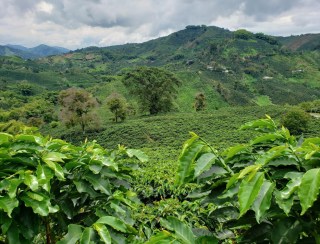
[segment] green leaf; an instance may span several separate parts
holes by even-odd
[[[82,232],[82,226],[74,224],[70,224],[68,227],[68,231],[66,235],[59,241],[58,240],[57,244],[76,244],[79,239],[81,238]]]
[[[290,198],[295,191],[298,190],[301,183],[302,178],[303,174],[301,173],[300,175],[296,174],[295,173],[296,177],[289,181],[286,186],[281,192],[281,197],[282,199],[286,199]],[[286,175],[288,175],[287,173]]]
[[[238,176],[239,178],[240,173],[237,173],[235,174],[231,177],[230,178],[226,186],[226,190],[228,190],[234,183],[238,181]]]
[[[196,239],[196,244],[217,244],[219,243],[219,239],[213,236],[200,236],[200,237]]]
[[[280,208],[284,211],[286,215],[289,215],[291,208],[293,206],[293,202],[294,198],[292,194],[291,197],[287,198],[282,198],[282,195],[280,191],[276,190],[274,191],[276,202]]]
[[[97,175],[90,173],[86,173],[84,176],[84,178],[90,182],[95,190],[98,190],[107,195],[111,195],[111,186],[109,181],[105,179],[101,178],[101,175]]]
[[[24,182],[32,191],[36,191],[37,190],[39,186],[37,177],[32,174],[34,172],[30,171],[25,171],[24,178]]]
[[[45,163],[46,163],[49,168],[53,170],[55,174],[58,179],[63,181],[64,179],[65,181],[63,169],[58,163],[47,158],[42,158]]]
[[[301,225],[298,220],[296,220],[293,218],[284,218],[277,222],[274,226],[271,236],[273,243],[282,244],[289,244],[296,243],[300,234],[301,229]]]
[[[6,181],[8,181],[8,186],[7,191],[8,189],[8,194],[10,197],[11,198],[15,198],[16,196],[17,189],[19,186],[23,181],[24,180],[20,179],[13,178]]]
[[[37,167],[37,171],[36,171],[38,183],[42,188],[48,192],[50,192],[51,186],[50,181],[53,177],[54,175],[52,171],[49,167],[45,165],[43,167],[40,163]]]
[[[143,162],[147,162],[148,161],[148,157],[145,153],[140,150],[132,149],[127,149],[126,151],[128,156],[131,157],[135,156],[135,157],[139,159],[139,161]]]
[[[270,208],[272,196],[273,191],[275,187],[275,183],[272,183],[268,181],[264,181],[259,193],[256,199],[253,204],[252,208],[255,212],[255,216],[258,223],[260,223],[260,219],[265,215],[266,211]]]
[[[99,174],[103,166],[101,162],[96,160],[91,160],[88,167],[89,167],[90,170],[95,174]]]
[[[196,178],[197,177],[205,171],[209,169],[214,162],[217,157],[212,153],[206,153],[202,155],[201,155],[199,159],[196,161],[194,177]]]
[[[314,169],[308,170],[303,176],[301,180],[301,184],[299,189],[298,194],[302,208],[301,216],[302,215],[313,205],[314,201],[316,201],[319,193],[320,183],[320,168],[316,168]]]
[[[174,239],[171,233],[165,230],[163,230],[150,238],[145,244],[162,244],[173,243]]]
[[[35,213],[37,213],[42,216],[48,216],[49,213],[54,213],[58,211],[59,210],[58,206],[54,207],[52,206],[50,202],[50,198],[46,195],[42,193],[28,192],[21,194],[21,200],[24,201],[24,202],[27,207],[31,207]]]
[[[228,160],[232,158],[238,153],[244,151],[248,149],[248,146],[246,145],[236,145],[238,146],[231,147],[226,150],[222,153],[222,156],[226,156],[226,160]]]
[[[7,239],[9,244],[19,244],[21,243],[20,238],[19,232],[19,228],[14,222],[10,227],[7,232]]]
[[[103,242],[107,244],[111,244],[111,237],[109,232],[105,225],[97,223],[95,223],[94,225],[93,223],[93,228],[96,230],[100,237]]]
[[[239,189],[238,197],[240,206],[240,214],[239,218],[245,214],[249,209],[255,200],[258,195],[259,192],[264,181],[264,174],[261,172],[257,172],[254,177],[252,177],[249,181],[248,179],[249,177],[245,178],[241,183]]]
[[[179,165],[176,178],[176,184],[180,185],[189,182],[194,179],[195,163],[195,161],[198,155],[202,150],[205,146],[202,142],[197,141],[198,137],[194,136],[186,142],[185,143],[183,149],[179,158]]]
[[[42,157],[42,158],[44,161],[59,162],[64,162],[64,160],[62,160],[67,158],[67,156],[61,153],[57,152],[48,152],[47,154]]]
[[[19,203],[19,201],[15,198],[11,198],[8,196],[0,196],[0,209],[1,209],[7,213],[10,218],[11,218],[11,214],[14,208],[18,207]]]
[[[128,231],[126,224],[120,219],[112,216],[106,216],[99,218],[96,222],[96,223],[109,225],[110,226],[116,230],[125,233],[129,232]]]
[[[8,142],[13,138],[13,136],[9,134],[5,133],[0,133],[0,145]]]
[[[183,243],[190,244],[194,244],[195,242],[195,237],[190,227],[188,226],[184,223],[179,220],[176,217],[170,216],[166,218],[168,219],[167,220],[161,219],[161,221],[160,221],[162,225],[163,226],[169,230],[174,231],[174,237],[175,237]]]
[[[240,127],[240,130],[248,129],[252,129],[263,132],[275,132],[277,129],[276,125],[272,119],[267,117],[267,119],[261,119],[249,122]]]
[[[248,174],[252,172],[257,172],[262,166],[263,165],[255,164],[257,165],[252,165],[248,166],[239,172],[239,175],[237,179],[241,179]]]
[[[260,136],[251,141],[250,144],[253,145],[258,144],[264,142],[275,141],[279,139],[283,139],[283,136],[280,134],[275,133],[271,134],[267,134],[262,136]]]
[[[91,244],[91,239],[93,238],[94,232],[93,228],[89,227],[85,228],[80,238],[80,244]]]
[[[263,154],[257,159],[256,164],[266,165],[269,162],[275,158],[281,156],[285,155],[285,153],[287,150],[288,146],[286,145],[281,145],[283,146],[279,146],[271,148],[270,150]]]
[[[92,189],[92,188],[89,184],[88,182],[82,181],[73,181],[74,185],[75,183],[76,188],[79,193],[87,193],[93,198],[97,197],[98,196],[100,195]]]

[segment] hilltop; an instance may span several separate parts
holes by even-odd
[[[34,59],[48,56],[53,55],[58,55],[66,53],[70,51],[68,49],[60,47],[54,47],[42,44],[32,48],[28,48],[20,45],[18,45],[6,44],[8,45],[0,46],[0,56],[16,56],[20,57],[24,59]]]

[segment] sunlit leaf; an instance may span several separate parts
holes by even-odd
[[[306,172],[303,176],[301,180],[301,184],[299,189],[298,194],[302,208],[301,216],[302,215],[313,205],[313,204],[317,199],[319,193],[320,187],[320,168],[314,168],[316,169],[311,169]]]
[[[246,213],[250,208],[253,203],[256,199],[258,195],[262,185],[264,181],[264,174],[261,172],[257,172],[253,178],[249,180],[246,177],[240,184],[238,196],[240,205],[240,217]]]
[[[270,207],[272,198],[272,194],[275,187],[275,183],[272,183],[268,181],[264,181],[262,185],[259,193],[257,197],[252,206],[252,208],[255,212],[256,219],[259,224],[260,222],[260,220],[265,214]]]
[[[102,224],[96,223],[94,225],[93,223],[93,228],[96,230],[100,237],[102,241],[106,244],[110,244],[112,243],[111,241],[111,237],[109,232],[106,226]]]
[[[76,244],[81,237],[82,233],[82,226],[74,224],[70,224],[68,227],[68,231],[66,235],[59,241],[58,240],[57,244]]]

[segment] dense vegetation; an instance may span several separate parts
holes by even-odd
[[[103,48],[92,47],[62,55],[27,61],[17,57],[0,57],[0,224],[1,228],[0,241],[12,243],[145,243],[197,243],[272,242],[276,243],[319,242],[318,194],[320,186],[318,181],[319,141],[319,137],[320,53],[314,46],[317,42],[315,36],[279,38],[243,30],[232,32],[217,27],[189,26],[184,30],[141,44],[132,44]],[[261,119],[266,113],[273,118]],[[24,126],[38,126],[41,134],[34,128]],[[188,132],[192,132],[192,138],[188,140]]]

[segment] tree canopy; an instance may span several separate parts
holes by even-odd
[[[66,90],[61,91],[58,99],[61,106],[60,117],[63,122],[68,126],[74,126],[78,124],[81,126],[83,132],[85,131],[85,127],[89,124],[97,121],[97,116],[94,109],[98,106],[96,99],[90,93],[83,89],[73,87]]]
[[[139,67],[135,69],[127,71],[124,75],[123,82],[129,89],[138,99],[142,110],[147,111],[152,115],[157,114],[161,112],[167,112],[172,108],[174,99],[175,99],[177,92],[177,87],[181,84],[180,80],[171,73],[165,70],[153,67]]]

